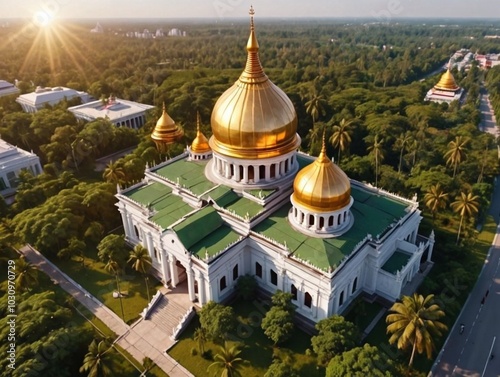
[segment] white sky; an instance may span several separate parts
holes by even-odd
[[[219,19],[239,17],[247,17],[249,7],[252,3],[258,17],[355,17],[384,19],[402,17],[477,18],[500,18],[500,0],[308,0],[175,0],[116,0],[112,1],[94,0],[0,0],[0,18],[32,18],[34,14],[48,10],[57,18],[88,18],[92,19],[105,18],[188,18],[195,17]]]

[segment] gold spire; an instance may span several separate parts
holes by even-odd
[[[345,207],[350,204],[351,196],[351,190],[349,178],[342,170],[326,156],[325,133],[323,135],[322,149],[317,159],[312,163],[301,170],[297,175],[294,181],[294,191],[292,195],[294,202],[314,212],[331,212]]]
[[[170,117],[166,111],[165,103],[163,103],[163,108],[161,117],[158,120],[151,136],[157,147],[162,153],[166,150],[166,146],[178,140],[183,136],[183,132],[181,128],[176,125],[174,120]]]
[[[438,90],[453,91],[460,89],[458,85],[456,83],[452,73],[451,73],[450,69],[450,65],[449,63],[447,70],[441,77],[439,81],[434,87],[434,89]]]
[[[197,135],[193,141],[191,147],[191,151],[195,152],[196,153],[205,153],[210,151],[211,150],[207,139],[201,131],[200,128],[201,121],[199,112],[197,112]]]
[[[246,46],[247,58],[245,67],[239,78],[232,87],[225,91],[217,101],[212,112],[211,123],[213,135],[209,142],[212,150],[217,153],[234,158],[255,159],[275,157],[298,149],[300,145],[300,138],[297,134],[297,116],[293,104],[284,92],[271,82],[264,71],[259,58],[259,45],[255,33],[254,17],[255,13],[252,6],[249,11],[250,17],[250,35]]]

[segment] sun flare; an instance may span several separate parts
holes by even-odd
[[[39,11],[34,14],[33,18],[33,22],[37,25],[41,27],[49,27],[52,23],[54,18],[52,14],[50,12],[44,11]]]

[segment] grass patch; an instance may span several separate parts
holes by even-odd
[[[230,336],[231,344],[238,343],[242,350],[241,357],[249,362],[241,371],[242,375],[246,377],[263,377],[274,357],[278,357],[293,366],[302,376],[315,377],[324,377],[325,369],[317,367],[316,357],[306,355],[306,349],[310,348],[310,336],[297,329],[292,339],[278,347],[273,347],[272,341],[266,337],[260,327],[260,323],[263,317],[260,307],[256,302],[236,301],[233,306],[239,325],[235,333]],[[197,377],[207,377],[207,368],[213,361],[202,357],[198,351],[198,345],[193,339],[194,330],[200,325],[197,317],[188,327],[177,344],[169,351],[170,355]],[[212,357],[218,353],[218,345],[208,341],[205,348]],[[196,350],[196,354],[192,356],[192,350]]]

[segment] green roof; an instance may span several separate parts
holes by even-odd
[[[395,274],[403,268],[408,262],[411,257],[411,255],[407,253],[403,252],[398,249],[394,252],[394,253],[386,262],[382,267],[382,269],[390,273]]]
[[[223,223],[222,219],[215,209],[211,206],[207,206],[189,216],[181,222],[172,228],[176,233],[183,245],[188,250],[195,244],[220,227]]]
[[[153,183],[148,185],[138,187],[127,192],[123,193],[123,195],[145,206],[153,205],[160,200],[165,197],[171,194],[172,190],[168,186],[158,183]]]
[[[216,186],[215,184],[206,178],[204,173],[207,161],[189,161],[184,158],[152,171],[159,175],[166,178],[172,182],[176,183],[178,182],[181,187],[185,187],[198,196]]]
[[[235,213],[241,217],[245,218],[248,214],[249,218],[252,218],[264,210],[263,206],[247,198],[242,197],[237,194],[231,189],[225,186],[220,186],[209,192],[206,196],[212,198],[216,202],[218,206],[226,209],[230,211]]]
[[[256,226],[253,230],[282,244],[286,244],[290,252],[295,256],[310,263],[315,266],[326,271],[330,267],[334,268],[338,267],[341,261],[353,251],[357,244],[369,234],[375,237],[383,232],[393,223],[406,214],[407,204],[373,193],[367,192],[356,187],[352,187],[351,193],[354,199],[351,211],[354,217],[354,223],[350,230],[338,237],[322,239],[308,236],[292,229],[287,217],[292,204],[286,204],[265,220]]]
[[[201,259],[204,259],[207,254],[210,258],[215,255],[224,249],[231,244],[235,243],[242,236],[237,233],[233,231],[230,227],[223,225],[217,229],[209,234],[204,238],[200,240],[195,244],[191,246],[189,250],[192,254],[197,256]]]

